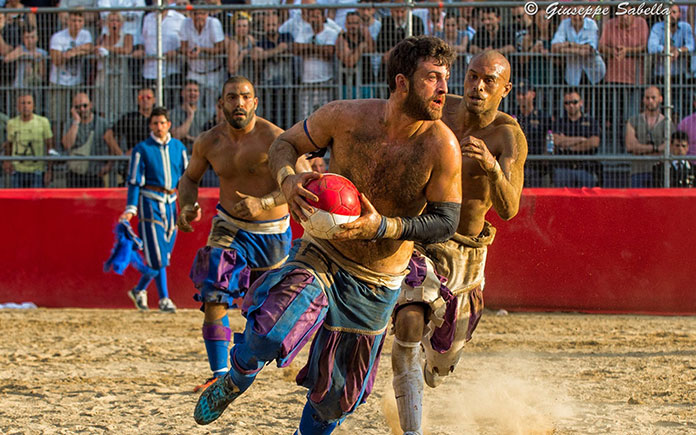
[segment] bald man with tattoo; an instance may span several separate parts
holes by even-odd
[[[421,435],[423,380],[431,387],[436,387],[457,365],[466,342],[470,340],[483,309],[484,270],[487,248],[493,241],[495,230],[484,218],[491,206],[505,220],[512,219],[518,212],[523,182],[523,168],[527,153],[527,141],[517,122],[510,116],[498,110],[501,101],[511,90],[509,62],[498,51],[488,50],[475,56],[470,62],[465,76],[463,96],[448,95],[442,119],[452,130],[460,142],[462,157],[462,203],[457,230],[454,236],[446,242],[428,244],[416,243],[416,247],[394,316],[395,339],[392,350],[393,383],[401,427],[406,435]],[[425,366],[421,370],[421,346],[425,351]]]

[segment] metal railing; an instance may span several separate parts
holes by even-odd
[[[39,114],[50,115],[56,147],[62,155],[44,157],[53,163],[57,174],[64,170],[65,162],[98,159],[102,161],[126,161],[128,156],[69,156],[60,145],[66,125],[70,119],[71,96],[77,90],[91,93],[96,112],[114,122],[122,115],[137,108],[136,92],[143,85],[154,85],[157,101],[173,108],[179,106],[181,90],[187,79],[187,55],[179,52],[174,56],[166,57],[161,46],[166,36],[161,21],[156,30],[156,52],[137,59],[132,56],[90,54],[82,57],[82,72],[87,81],[75,87],[59,87],[49,83],[46,77],[40,85],[33,84],[29,89],[35,96]],[[637,65],[642,79],[635,84],[597,83],[576,86],[587,96],[586,109],[601,125],[600,145],[596,155],[547,156],[541,153],[529,154],[530,165],[544,165],[547,170],[552,166],[593,163],[599,172],[598,179],[605,187],[628,187],[626,176],[633,162],[667,162],[674,159],[667,146],[663,155],[646,157],[625,154],[623,126],[628,116],[640,112],[640,92],[654,82],[653,66],[658,62],[664,63],[663,110],[669,121],[675,108],[679,119],[690,113],[695,90],[692,77],[673,77],[670,73],[670,33],[668,25],[664,53],[653,55],[643,52]],[[320,83],[303,83],[302,53],[287,53],[274,57],[274,62],[286,64],[286,75],[275,81],[265,79],[266,62],[248,61],[245,66],[256,86],[259,102],[258,114],[285,128],[300,120],[317,106],[328,100],[350,98],[388,98],[388,91],[378,65],[371,62],[382,53],[365,53],[354,68],[346,68],[335,57],[329,61],[331,78]],[[536,107],[558,117],[563,113],[562,94],[568,87],[560,73],[567,55],[551,53],[513,52],[508,55],[513,67],[523,60],[543,72],[545,79],[534,84],[537,91]],[[80,8],[84,12],[141,11],[145,13],[154,12],[161,18],[165,11],[184,13],[201,10],[231,14],[242,11],[253,12],[272,10],[297,16],[305,9],[314,9],[317,5],[283,5],[277,6],[243,5],[211,5],[190,7],[154,5],[140,8]],[[416,8],[437,8],[441,3],[419,3],[407,2],[403,4],[365,3],[347,5],[320,5],[326,10],[373,8],[385,10],[406,6],[409,18]],[[473,8],[496,7],[502,11],[503,23],[509,22],[509,8],[522,5],[517,2],[454,2],[443,5],[445,9]],[[7,81],[0,86],[0,110],[13,114],[18,94],[27,90]],[[34,13],[56,15],[71,10],[62,8],[42,8],[37,11],[30,9],[6,9],[1,12],[21,14]],[[98,64],[109,62],[121,65],[121,72],[99,80]],[[145,80],[142,74],[143,62],[155,60],[157,64],[155,79]],[[500,109],[513,113],[515,106],[514,90],[503,102]],[[220,61],[227,76],[230,72],[226,67],[230,52],[205,59]],[[0,161],[44,160],[43,157],[5,156]],[[461,94],[463,90],[461,81],[450,81],[450,92]],[[167,74],[167,62],[178,64],[180,73]],[[114,165],[109,185],[117,184],[118,165]],[[460,70],[465,67],[471,55],[464,53],[458,66]],[[214,109],[208,100],[205,109],[214,123]],[[669,167],[664,164],[663,183],[669,185]],[[572,2],[576,6],[598,6],[595,2]],[[45,72],[49,75],[51,60],[45,58]],[[121,136],[119,145],[126,151],[129,146]],[[621,2],[601,2],[601,6],[617,6]],[[371,77],[364,74],[365,63],[370,64]],[[553,2],[537,2],[538,8],[545,8]],[[259,26],[251,26],[252,34],[259,36]],[[9,176],[5,174],[2,186],[10,186]],[[665,135],[669,136],[671,125],[668,121]],[[696,2],[682,2],[692,7],[696,6]],[[96,24],[96,33],[101,33],[101,26]],[[616,174],[616,180],[608,180]]]

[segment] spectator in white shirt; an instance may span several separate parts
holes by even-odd
[[[50,44],[51,69],[49,79],[51,87],[49,94],[50,103],[49,114],[54,126],[62,131],[62,123],[68,119],[72,95],[80,86],[85,85],[84,70],[84,57],[91,54],[93,50],[93,42],[91,34],[84,27],[84,19],[81,11],[71,11],[68,16],[68,27],[56,33],[51,37]]]
[[[196,81],[201,88],[203,107],[213,109],[226,76],[222,54],[225,50],[225,37],[221,23],[218,19],[209,17],[206,10],[194,10],[192,18],[185,19],[180,32],[181,42],[181,52],[188,62],[188,71],[186,79]]]
[[[590,18],[584,18],[578,14],[564,20],[560,24],[551,42],[552,52],[566,54],[565,79],[567,85],[578,86],[585,75],[586,81],[593,85],[601,81],[606,73],[605,63],[597,51],[599,36],[599,31],[596,22]]]
[[[162,69],[164,91],[164,106],[169,107],[175,107],[179,93],[179,88],[183,83],[181,62],[177,59],[180,46],[180,30],[186,17],[177,11],[165,9],[162,13],[162,21],[161,34],[164,59]],[[156,25],[157,17],[156,13],[152,12],[144,16],[141,37],[141,44],[137,46],[132,56],[137,59],[145,58],[142,68],[142,76],[145,86],[151,88],[155,87],[157,75],[157,42]]]
[[[90,32],[94,41],[99,35],[98,27],[99,17],[98,12],[83,12],[82,14],[84,21],[84,29]],[[61,0],[57,3],[59,7],[64,9],[87,8],[92,8],[97,7],[97,0]],[[68,20],[69,12],[59,12],[58,17],[61,29],[66,28],[68,24]],[[44,29],[39,28],[40,32]]]
[[[319,107],[335,99],[332,83],[334,78],[335,48],[338,32],[331,26],[327,25],[323,9],[302,9],[302,21],[297,27],[294,37],[293,52],[302,58],[301,81],[303,85],[299,92],[300,104],[300,117],[306,118]],[[302,4],[313,4],[315,0],[305,0]]]

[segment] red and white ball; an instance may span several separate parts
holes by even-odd
[[[346,178],[337,174],[325,173],[321,178],[309,181],[304,187],[319,197],[319,202],[306,200],[315,210],[302,225],[307,232],[314,237],[324,239],[331,239],[336,232],[342,231],[339,225],[355,221],[361,214],[360,194],[354,184]]]

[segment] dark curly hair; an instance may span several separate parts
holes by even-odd
[[[436,65],[450,68],[456,56],[454,50],[445,42],[438,38],[430,36],[413,36],[405,39],[398,43],[390,52],[387,64],[387,82],[391,93],[396,90],[396,76],[402,73],[407,79],[411,80],[420,62],[426,59],[433,59]]]

